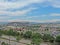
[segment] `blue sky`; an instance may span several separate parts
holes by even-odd
[[[60,0],[0,0],[0,22],[18,22],[23,21],[36,22],[42,22],[40,23],[47,22],[59,22],[60,20]]]

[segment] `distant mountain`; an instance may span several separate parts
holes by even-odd
[[[56,22],[48,23],[43,23],[31,22],[0,22],[0,25],[11,26],[30,26],[34,24],[60,24],[60,22]]]
[[[11,22],[6,25],[8,26],[29,26],[33,24],[38,24],[34,22]]]

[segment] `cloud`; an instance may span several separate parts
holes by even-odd
[[[59,22],[60,20],[60,19],[56,19],[48,20],[23,20],[15,19],[11,19],[13,20],[8,20],[8,22],[22,22],[20,21],[27,22],[36,22],[43,23],[50,22],[48,23],[53,22]]]
[[[51,16],[60,16],[60,14],[56,13],[52,13],[52,14],[49,15]]]
[[[5,17],[0,17],[0,20],[4,19],[2,20],[7,19],[12,17],[3,16]]]
[[[59,22],[60,20],[60,19],[50,19],[52,20],[47,20],[41,22]]]
[[[2,1],[0,0],[0,10],[6,10],[6,9],[22,8],[22,7],[29,6],[30,4],[37,3],[37,4],[47,3],[46,5],[50,6],[49,5],[53,7],[60,8],[60,1],[59,0],[2,0]],[[47,2],[48,2],[48,3]]]
[[[14,12],[10,11],[0,11],[0,15],[4,15],[13,16],[20,16],[24,15],[30,11],[34,10],[35,9],[37,8],[31,8],[33,7],[29,8],[25,10],[17,11],[12,11]]]
[[[17,0],[14,2],[12,2],[12,0],[10,2],[6,2],[9,0],[3,1],[5,0],[2,1],[0,0],[0,9],[2,9],[3,11],[3,9],[16,8],[21,8],[25,6],[27,6],[33,3],[38,3],[39,2],[40,3],[45,1],[43,0],[27,0],[23,1]]]
[[[33,16],[25,17],[28,19],[34,19],[44,17],[48,16],[46,15],[37,15]]]
[[[6,19],[7,18],[8,19],[8,18],[11,18],[12,16],[22,16],[22,15],[26,15],[28,12],[31,12],[33,10],[37,9],[37,8],[31,6],[31,4],[39,4],[39,5],[43,5],[43,6],[45,5],[45,6],[47,5],[47,6],[51,6],[55,8],[60,8],[60,1],[59,0],[0,0],[0,16],[2,15],[6,15],[6,17],[3,17],[4,16],[0,17],[0,19],[1,21],[4,21],[4,20],[2,20],[3,18]],[[45,21],[44,20],[30,20],[30,21],[34,21],[34,22],[37,21],[37,22],[53,22],[53,21],[56,22],[56,21],[59,21],[60,19],[57,19],[55,20],[55,19],[54,20],[45,20]],[[23,10],[16,10],[16,11],[11,11],[11,9],[18,9],[18,8],[20,9],[24,7],[28,7],[29,8],[23,9]],[[55,12],[54,14],[49,14],[50,16],[60,16],[60,14],[56,14]],[[14,20],[5,20],[5,21],[13,21],[16,20],[16,21],[22,21],[22,20],[19,20],[19,19],[14,19]],[[27,17],[27,18],[38,18],[39,16],[32,16],[32,17]],[[40,16],[41,18],[47,16],[47,15],[44,14],[44,15],[42,15]],[[27,20],[23,20],[23,21],[29,21],[28,19]],[[46,2],[47,4],[45,4]],[[8,10],[9,8],[10,10]],[[44,4],[43,4],[44,3]],[[30,6],[30,7],[29,7]],[[8,11],[7,10],[8,10]],[[34,14],[33,15],[34,15]]]
[[[60,8],[60,0],[50,0],[52,6],[56,8]]]
[[[44,4],[45,5],[45,4],[49,6],[56,7],[56,8],[60,8],[60,1],[59,0],[0,0],[0,10],[15,9],[15,8],[22,8],[22,7],[29,6],[30,4],[37,3],[37,4],[43,4],[43,3],[46,3]],[[46,4],[47,3],[47,4]]]
[[[0,9],[3,10],[9,9],[12,8],[19,8],[20,7],[21,8],[25,6],[25,5],[29,5],[27,4],[22,4],[25,2],[21,3],[17,2],[18,3],[6,2],[0,2]]]
[[[26,12],[25,11],[21,11],[13,12],[1,11],[0,12],[1,16],[2,15],[6,14],[4,15],[13,16],[17,16],[20,15],[18,16],[25,14]]]
[[[28,19],[34,18],[38,18],[40,16],[35,15],[37,16],[31,16],[27,17],[27,19],[30,18]]]

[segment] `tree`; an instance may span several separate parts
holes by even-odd
[[[40,38],[33,38],[31,43],[34,45],[40,45],[42,39]]]
[[[16,40],[18,43],[21,38],[21,36],[16,36]],[[16,45],[16,43],[14,44]]]
[[[42,38],[42,35],[39,33],[33,33],[32,36],[32,38]]]
[[[34,45],[40,45],[40,44],[42,40],[41,36],[42,37],[39,33],[33,33],[32,38],[32,42],[30,42]]]
[[[32,45],[30,44],[25,44],[28,45]]]
[[[7,35],[9,36],[9,45],[10,45],[10,36],[13,35],[13,30],[11,29],[7,31]]]
[[[5,42],[2,42],[1,45],[5,45]]]
[[[54,37],[49,34],[44,34],[43,36],[43,40],[46,41],[54,42],[52,41],[54,41]]]
[[[59,34],[56,38],[55,42],[56,40],[56,42],[60,42],[60,36]]]
[[[16,36],[17,43],[18,42],[20,42],[18,41],[22,38],[20,36]]]
[[[8,45],[8,43],[2,42],[1,45]]]
[[[0,39],[2,35],[2,31],[0,29]],[[1,39],[0,42],[1,44]]]
[[[23,32],[20,32],[21,37],[23,38],[24,35]]]
[[[54,43],[55,39],[53,36],[51,36],[49,42]]]
[[[25,31],[24,38],[26,39],[30,39],[32,35],[32,32],[31,31],[27,31],[26,33]]]
[[[55,43],[56,45],[60,45],[60,35],[58,35],[57,37],[56,35]]]

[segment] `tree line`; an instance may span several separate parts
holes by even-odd
[[[37,33],[38,32],[35,33],[31,31],[26,31],[26,32],[17,32],[17,31],[12,30],[11,28],[10,30],[0,30],[0,39],[2,35],[8,35],[8,36],[12,36],[15,37],[17,42],[19,42],[19,40],[21,40],[22,38],[31,40],[31,44],[27,44],[27,45],[40,45],[41,42],[50,42],[50,43],[58,42],[58,45],[60,44],[60,35],[57,35],[56,38],[49,34],[47,34],[46,33],[42,35],[43,34]],[[3,42],[1,43],[1,40],[0,43],[1,43],[1,45],[10,45],[10,40],[9,40],[9,44],[7,44]],[[10,38],[9,38],[10,39]]]

